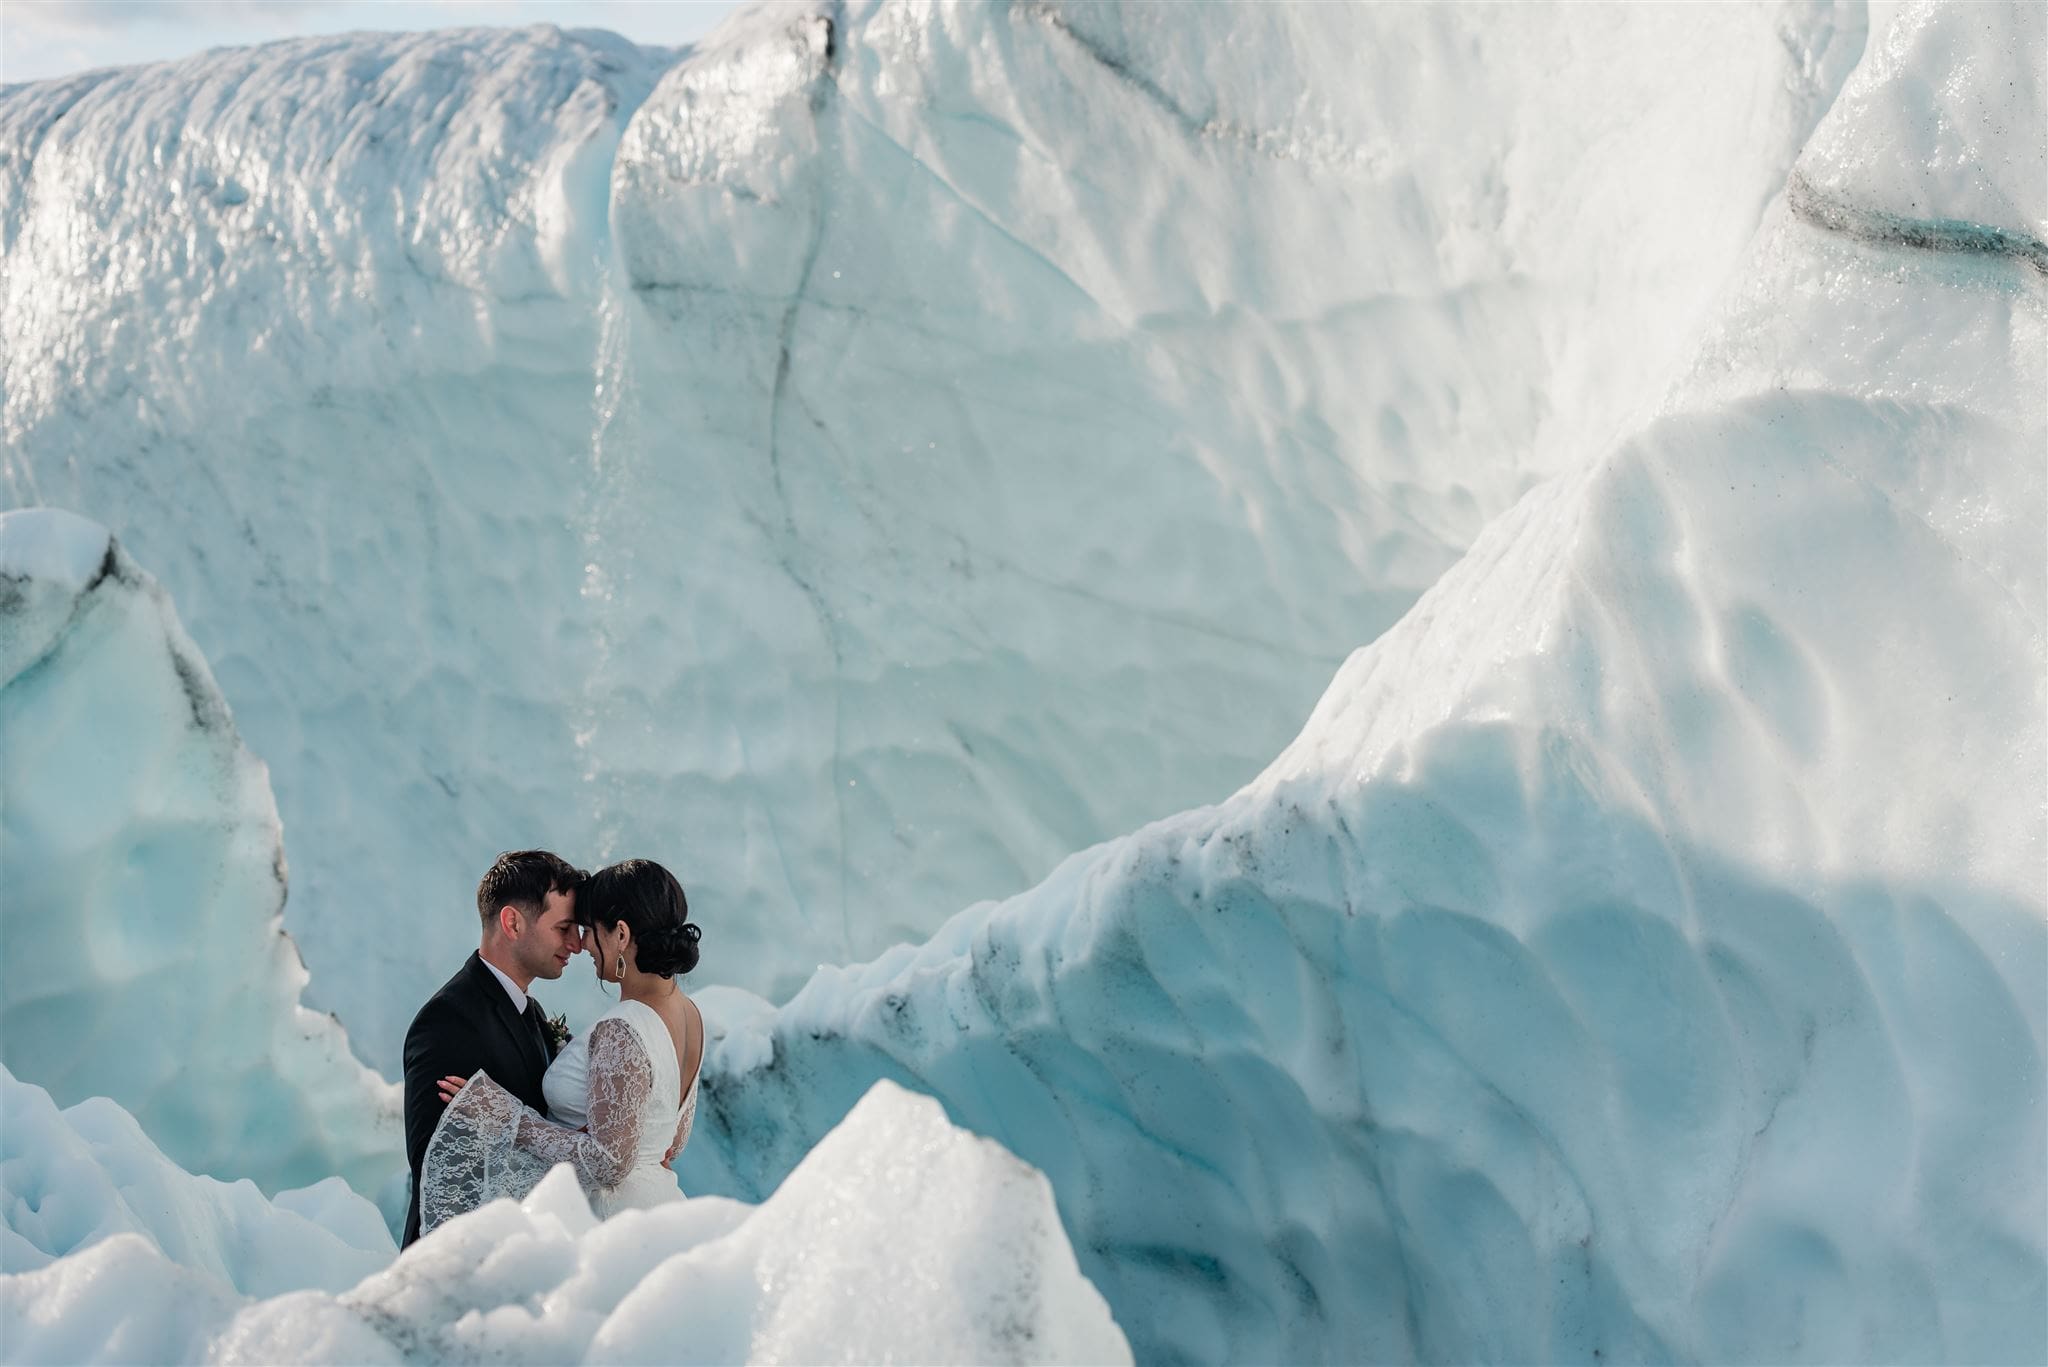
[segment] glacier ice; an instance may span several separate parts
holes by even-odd
[[[166,1157],[125,1110],[101,1096],[60,1111],[47,1092],[0,1068],[0,1205],[4,1205],[4,1229],[0,1235],[0,1274],[31,1272],[124,1234],[181,1268],[244,1296],[269,1297],[306,1289],[342,1292],[390,1263],[397,1249],[379,1211],[336,1176],[268,1199],[247,1179],[227,1183],[189,1174]],[[0,1334],[10,1360],[22,1361],[28,1344],[9,1332]]]
[[[462,951],[472,881],[496,849],[539,843],[582,860],[663,851],[723,918],[706,976],[783,998],[818,964],[867,957],[977,899],[1021,889],[1072,851],[1241,785],[1284,743],[1346,652],[1391,624],[1518,494],[1632,427],[1685,347],[1864,39],[1860,4],[1554,8],[854,4],[754,9],[681,56],[551,28],[304,40],[0,92],[6,497],[88,511],[165,580],[276,786],[295,869],[287,920],[313,973],[307,1001],[338,1012],[367,1061],[391,1071],[406,1017]],[[406,869],[419,940],[352,937],[362,868]],[[550,1006],[598,1007],[579,983]]]
[[[2048,273],[2048,138],[2027,135],[2028,96],[2038,82],[2040,55],[2048,46],[2048,13],[2040,7],[1941,5],[1918,1],[1888,28],[1883,41],[1840,94],[1844,115],[1817,132],[1792,175],[1791,198],[1804,214],[1840,231],[1939,249],[2016,254]]]
[[[463,1361],[554,1363],[1131,1362],[1130,1350],[1100,1295],[1080,1276],[1045,1179],[994,1144],[951,1127],[937,1102],[880,1082],[758,1208],[712,1196],[595,1221],[571,1172],[559,1168],[520,1205],[502,1200],[458,1218],[352,1285],[334,1286],[308,1264],[318,1251],[310,1240],[279,1251],[276,1274],[304,1284],[289,1294],[234,1288],[178,1249],[156,1247],[138,1233],[108,1236],[71,1258],[0,1277],[0,1339],[12,1361],[169,1360],[213,1363]],[[296,1221],[246,1192],[245,1226]],[[81,1205],[94,1201],[74,1169],[64,1195]],[[9,1224],[18,1210],[9,1164]]]
[[[749,1315],[716,1324],[726,1356],[842,1350],[812,1291],[759,1300],[767,1254],[801,1243],[808,1213],[758,1225],[879,1078],[922,1091],[1046,1176],[1074,1255],[1144,1360],[2042,1360],[2048,1357],[2048,994],[2044,286],[2040,11],[1909,5],[1865,47],[1863,6],[1559,9],[899,5],[756,11],[680,59],[552,31],[332,40],[0,93],[9,266],[98,244],[130,290],[110,302],[59,271],[8,271],[6,424],[8,497],[100,508],[180,593],[317,869],[294,893],[315,981],[378,1060],[454,939],[350,963],[348,870],[402,862],[455,937],[478,855],[517,840],[683,843],[699,908],[730,908],[734,982],[776,989],[814,958],[853,958],[1090,840],[1254,776],[1231,796],[1066,858],[1043,883],[768,1003],[712,988],[704,1105],[683,1166],[673,1282],[555,1189],[356,1286],[255,1303],[122,1232],[0,1281],[10,1354],[331,1358],[498,1351],[635,1356],[672,1331],[577,1280],[592,1266]],[[286,298],[245,385],[218,337],[271,295]],[[345,1222],[364,1208],[333,1187],[278,1202]],[[994,1356],[980,1320],[911,1351]],[[67,532],[16,561],[63,583]],[[1276,729],[1335,673],[1292,745]],[[249,1020],[296,1021],[296,984]],[[948,1224],[939,1261],[988,1249]],[[158,112],[207,91],[177,137]],[[1021,1245],[1058,1263],[1041,1218]]]
[[[296,857],[287,921],[315,974],[309,1004],[344,1011],[365,1059],[393,1073],[406,1020],[461,953],[475,880],[498,849],[580,841],[571,811],[577,772],[557,704],[581,645],[545,589],[570,536],[559,490],[574,483],[589,439],[597,270],[612,144],[672,52],[644,51],[609,33],[532,30],[320,37],[0,89],[0,330],[8,340],[0,432],[6,502],[70,507],[106,525],[176,596],[244,732],[268,764],[289,830],[324,833]],[[365,916],[429,928],[426,941],[354,933]],[[377,872],[388,909],[365,907],[365,871]],[[444,906],[445,924],[412,914]]]
[[[225,702],[164,592],[98,524],[53,509],[0,512],[0,950],[0,1058],[15,1076],[46,1088],[64,1105],[103,1095],[126,1107],[177,1163],[190,1171],[253,1179],[272,1191],[337,1175],[369,1191],[390,1175],[398,1139],[398,1091],[356,1060],[339,1025],[298,1002],[307,975],[279,921],[286,890],[280,827],[262,764],[242,746]]]
[[[2048,304],[2026,252],[1930,251],[1817,223],[1778,205],[1654,420],[1603,456],[1538,488],[1494,524],[1396,627],[1345,663],[1299,738],[1237,795],[1074,857],[1032,893],[965,911],[923,946],[817,976],[787,1007],[713,1053],[685,1184],[746,1194],[772,1181],[874,1076],[922,1087],[1050,1176],[1083,1262],[1146,1360],[2041,1360],[2048,1351],[2048,1159],[2043,1054],[2048,1045],[2048,746],[2043,743]],[[2042,126],[2044,80],[2028,20],[1968,27],[1977,51],[1917,41],[1911,24],[1952,25],[1955,12],[1907,12],[1891,49],[1940,59],[1829,115],[1803,167],[1827,180],[1826,150],[1879,137],[1961,69],[2023,70],[1996,118],[1958,136]],[[1963,147],[1991,164],[1998,142]]]

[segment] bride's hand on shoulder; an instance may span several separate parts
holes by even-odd
[[[453,1101],[455,1097],[466,1084],[467,1078],[451,1075],[440,1079],[436,1084],[444,1105]]]

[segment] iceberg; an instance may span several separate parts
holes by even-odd
[[[650,851],[670,860],[716,920],[706,978],[785,1001],[815,969],[923,938],[961,906],[1028,887],[1070,853],[1240,787],[1281,749],[1349,650],[1386,630],[1526,490],[1631,431],[1682,358],[1794,159],[1865,46],[1863,6],[1797,3],[1674,8],[986,5],[756,6],[683,53],[552,28],[308,39],[0,91],[4,497],[90,512],[165,581],[275,786],[295,871],[287,922],[311,970],[307,1003],[339,1014],[366,1062],[393,1074],[405,1021],[464,950],[473,880],[498,849],[541,844],[585,863]],[[363,869],[404,869],[403,937],[359,938]],[[587,1017],[601,1006],[580,982],[549,1001]]]
[[[353,1286],[333,1287],[309,1265],[318,1248],[307,1238],[271,1250],[273,1275],[301,1279],[303,1290],[241,1294],[184,1250],[157,1247],[142,1233],[116,1233],[46,1267],[0,1276],[0,1338],[11,1361],[171,1360],[212,1363],[587,1362],[596,1363],[1131,1362],[1130,1350],[1100,1295],[1081,1277],[1044,1178],[993,1144],[950,1126],[938,1103],[880,1082],[758,1208],[712,1196],[595,1220],[570,1171],[558,1168],[523,1202],[498,1201],[450,1222]],[[246,1193],[245,1226],[297,1221]],[[86,1176],[70,1168],[66,1199],[83,1202]],[[20,1208],[9,1182],[9,1229]]]

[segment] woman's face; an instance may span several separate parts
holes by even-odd
[[[600,981],[618,981],[621,975],[620,966],[625,956],[629,939],[629,931],[623,920],[608,927],[594,924],[584,926],[584,942],[594,960]]]

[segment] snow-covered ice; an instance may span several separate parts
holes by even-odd
[[[1131,1362],[1130,1350],[1099,1293],[1080,1275],[1045,1179],[994,1144],[951,1126],[936,1102],[880,1082],[758,1208],[713,1196],[595,1221],[571,1172],[559,1168],[520,1205],[503,1200],[452,1221],[355,1285],[333,1285],[315,1237],[233,1250],[299,1291],[232,1286],[214,1265],[222,1249],[167,1245],[134,1233],[105,1237],[74,1257],[0,1280],[0,1341],[11,1361],[634,1363]],[[235,1234],[262,1236],[304,1221],[268,1206],[251,1190],[206,1185],[238,1199]],[[88,1163],[65,1164],[59,1198],[94,1215],[119,1203],[95,1190]],[[133,1201],[174,1199],[187,1179],[153,1153],[154,1171],[134,1183]],[[20,1215],[11,1132],[6,1195],[10,1231]],[[134,1123],[101,1102],[88,1118],[102,1126]],[[83,1107],[63,1117],[83,1128]]]
[[[122,1104],[181,1167],[280,1189],[338,1176],[370,1192],[391,1175],[398,1138],[397,1090],[356,1060],[338,1023],[298,1003],[308,976],[280,922],[287,887],[279,824],[263,765],[243,747],[226,704],[164,591],[95,523],[51,508],[0,512],[0,956],[0,1057],[15,1076],[46,1088],[64,1105],[103,1095]],[[357,934],[390,934],[358,920]]]
[[[398,1250],[379,1211],[336,1176],[268,1199],[247,1179],[229,1183],[187,1173],[167,1158],[126,1111],[101,1096],[60,1111],[46,1091],[0,1070],[0,1215],[0,1274],[30,1272],[120,1235],[131,1235],[172,1263],[245,1296],[266,1297],[307,1289],[342,1292],[388,1264]],[[25,1360],[26,1343],[0,1332],[11,1360]]]
[[[1864,41],[1860,4],[1656,7],[935,5],[761,6],[681,56],[553,29],[311,39],[9,89],[0,99],[6,497],[88,511],[169,584],[276,788],[295,879],[286,918],[313,973],[308,1002],[339,1013],[366,1061],[393,1072],[406,1019],[465,947],[469,891],[496,850],[538,843],[583,861],[658,852],[718,917],[703,976],[784,999],[815,969],[921,937],[962,905],[1027,887],[1070,852],[1238,787],[1281,748],[1347,652],[1388,626],[1534,481],[1599,452],[1649,409]],[[363,868],[405,870],[405,940],[354,937]],[[580,981],[549,1004],[598,1011]]]

